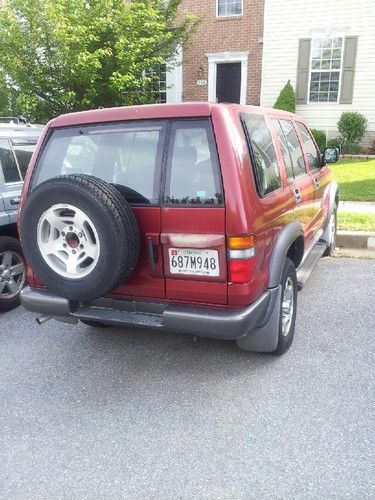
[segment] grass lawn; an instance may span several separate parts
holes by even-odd
[[[375,160],[342,159],[336,164],[331,165],[334,178],[339,185],[340,195],[340,199],[346,201],[370,201],[375,202]]]
[[[375,231],[375,214],[371,214],[351,212],[340,212],[339,210],[337,224],[338,222],[338,229],[342,230],[355,231]]]

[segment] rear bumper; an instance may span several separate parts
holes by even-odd
[[[149,327],[162,330],[186,333],[202,337],[206,337],[226,339],[238,339],[265,324],[270,316],[275,305],[278,288],[266,290],[255,302],[244,309],[228,310],[211,307],[203,307],[109,299],[105,298],[94,301],[88,305],[81,305],[58,296],[46,290],[42,290],[25,287],[21,293],[21,304],[29,311],[53,317],[70,322],[76,322],[80,319],[90,320],[112,325],[142,327]]]

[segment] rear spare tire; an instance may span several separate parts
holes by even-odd
[[[98,178],[86,175],[66,175],[47,180],[31,192],[22,211],[21,218],[21,241],[26,258],[38,277],[50,290],[63,297],[73,300],[91,300],[102,296],[113,290],[123,281],[129,278],[135,267],[139,252],[139,232],[137,222],[130,206],[114,187]]]

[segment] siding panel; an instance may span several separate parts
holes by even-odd
[[[358,111],[364,114],[369,121],[368,130],[373,137],[375,133],[375,65],[374,61],[375,47],[375,0],[339,0],[316,0],[312,2],[308,0],[266,0],[265,9],[261,104],[265,106],[273,106],[281,89],[288,80],[296,87],[299,39],[310,38],[315,34],[333,31],[339,31],[344,37],[357,36],[358,40],[354,82],[353,100],[351,104],[325,103],[311,103],[304,105],[297,105],[297,112],[305,117],[311,127],[324,129],[334,136],[338,119],[343,111]]]

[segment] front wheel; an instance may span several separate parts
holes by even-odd
[[[20,294],[25,282],[25,265],[21,246],[19,240],[12,237],[2,236],[0,239],[0,312],[8,311],[16,307],[20,304]]]
[[[294,264],[291,259],[286,258],[284,265],[281,282],[281,288],[282,286],[280,305],[280,316],[278,336],[278,343],[274,354],[280,355],[287,351],[293,342],[295,328],[297,304],[297,283],[296,270]]]
[[[328,230],[328,236],[327,247],[324,253],[324,256],[332,256],[334,252],[336,247],[337,233],[337,206],[335,205],[330,216],[330,217],[327,230]]]

